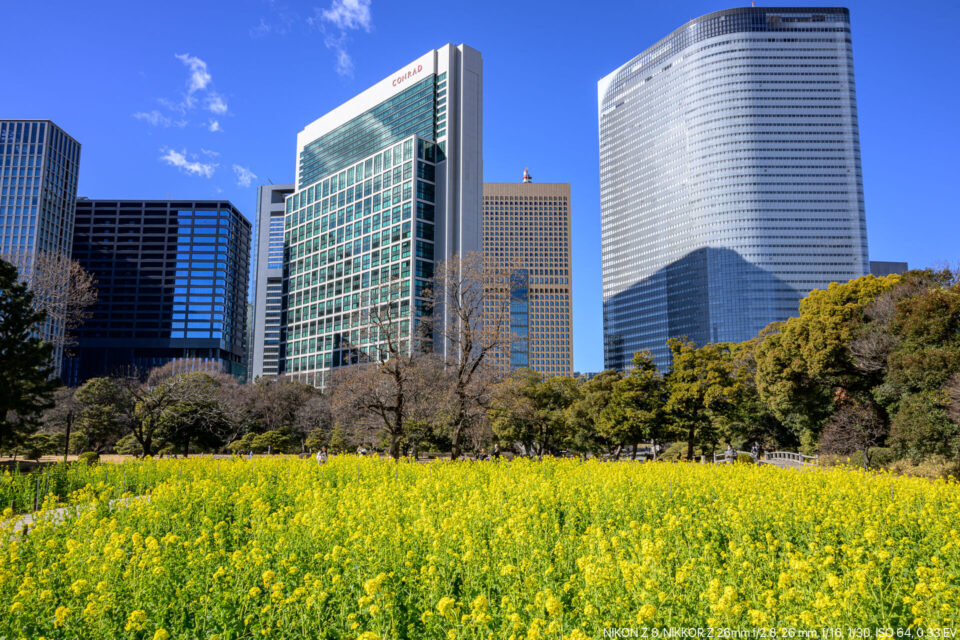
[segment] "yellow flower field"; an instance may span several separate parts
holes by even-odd
[[[709,627],[731,629],[818,629],[826,627],[957,628],[960,620],[960,485],[863,473],[848,469],[793,471],[762,467],[580,462],[569,460],[422,464],[339,457],[324,465],[292,458],[137,462],[169,476],[145,497],[114,504],[99,499],[95,486],[73,496],[87,505],[62,522],[41,523],[24,535],[11,532],[17,517],[7,512],[0,529],[0,638],[134,638],[151,640],[269,638],[602,638],[604,628]]]

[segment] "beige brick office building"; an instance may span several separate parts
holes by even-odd
[[[508,272],[509,286],[489,289],[489,323],[496,323],[501,307],[496,299],[509,294],[509,319],[502,318],[513,339],[509,347],[504,347],[494,361],[505,372],[526,366],[546,376],[573,375],[572,342],[571,232],[570,183],[534,183],[525,169],[522,183],[483,183],[483,250],[487,263]]]

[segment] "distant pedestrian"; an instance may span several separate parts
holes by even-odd
[[[501,456],[500,450],[498,444],[495,443],[493,446],[492,453],[492,457],[497,460],[499,460]]]
[[[481,461],[485,460],[489,460],[489,457],[486,452],[484,448],[482,448],[479,453],[476,459]]]
[[[728,443],[728,446],[725,453],[726,463],[733,463],[736,458],[736,451],[733,449],[732,444]]]
[[[761,452],[761,447],[759,443],[755,441],[751,450],[751,454],[754,460],[759,460]]]
[[[322,447],[318,452],[316,457],[318,464],[323,464],[327,462],[328,458],[326,447]]]

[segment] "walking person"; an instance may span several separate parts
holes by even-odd
[[[316,457],[318,464],[323,464],[327,462],[328,458],[326,447],[322,447],[318,452]]]
[[[754,460],[754,461],[758,461],[760,457],[761,449],[759,442],[755,441],[751,450],[751,454]]]
[[[733,463],[736,459],[736,451],[733,449],[732,444],[728,443],[728,446],[725,452],[725,458],[727,463]]]
[[[492,450],[492,458],[499,460],[501,456],[500,450],[498,444],[494,443]]]

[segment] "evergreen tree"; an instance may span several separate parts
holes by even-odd
[[[51,405],[51,399],[59,381],[50,378],[53,371],[51,360],[52,347],[39,339],[35,333],[45,318],[44,313],[36,311],[33,306],[33,293],[28,290],[26,284],[18,281],[16,268],[0,258],[0,447],[7,446],[31,432],[36,426],[43,411]]]

